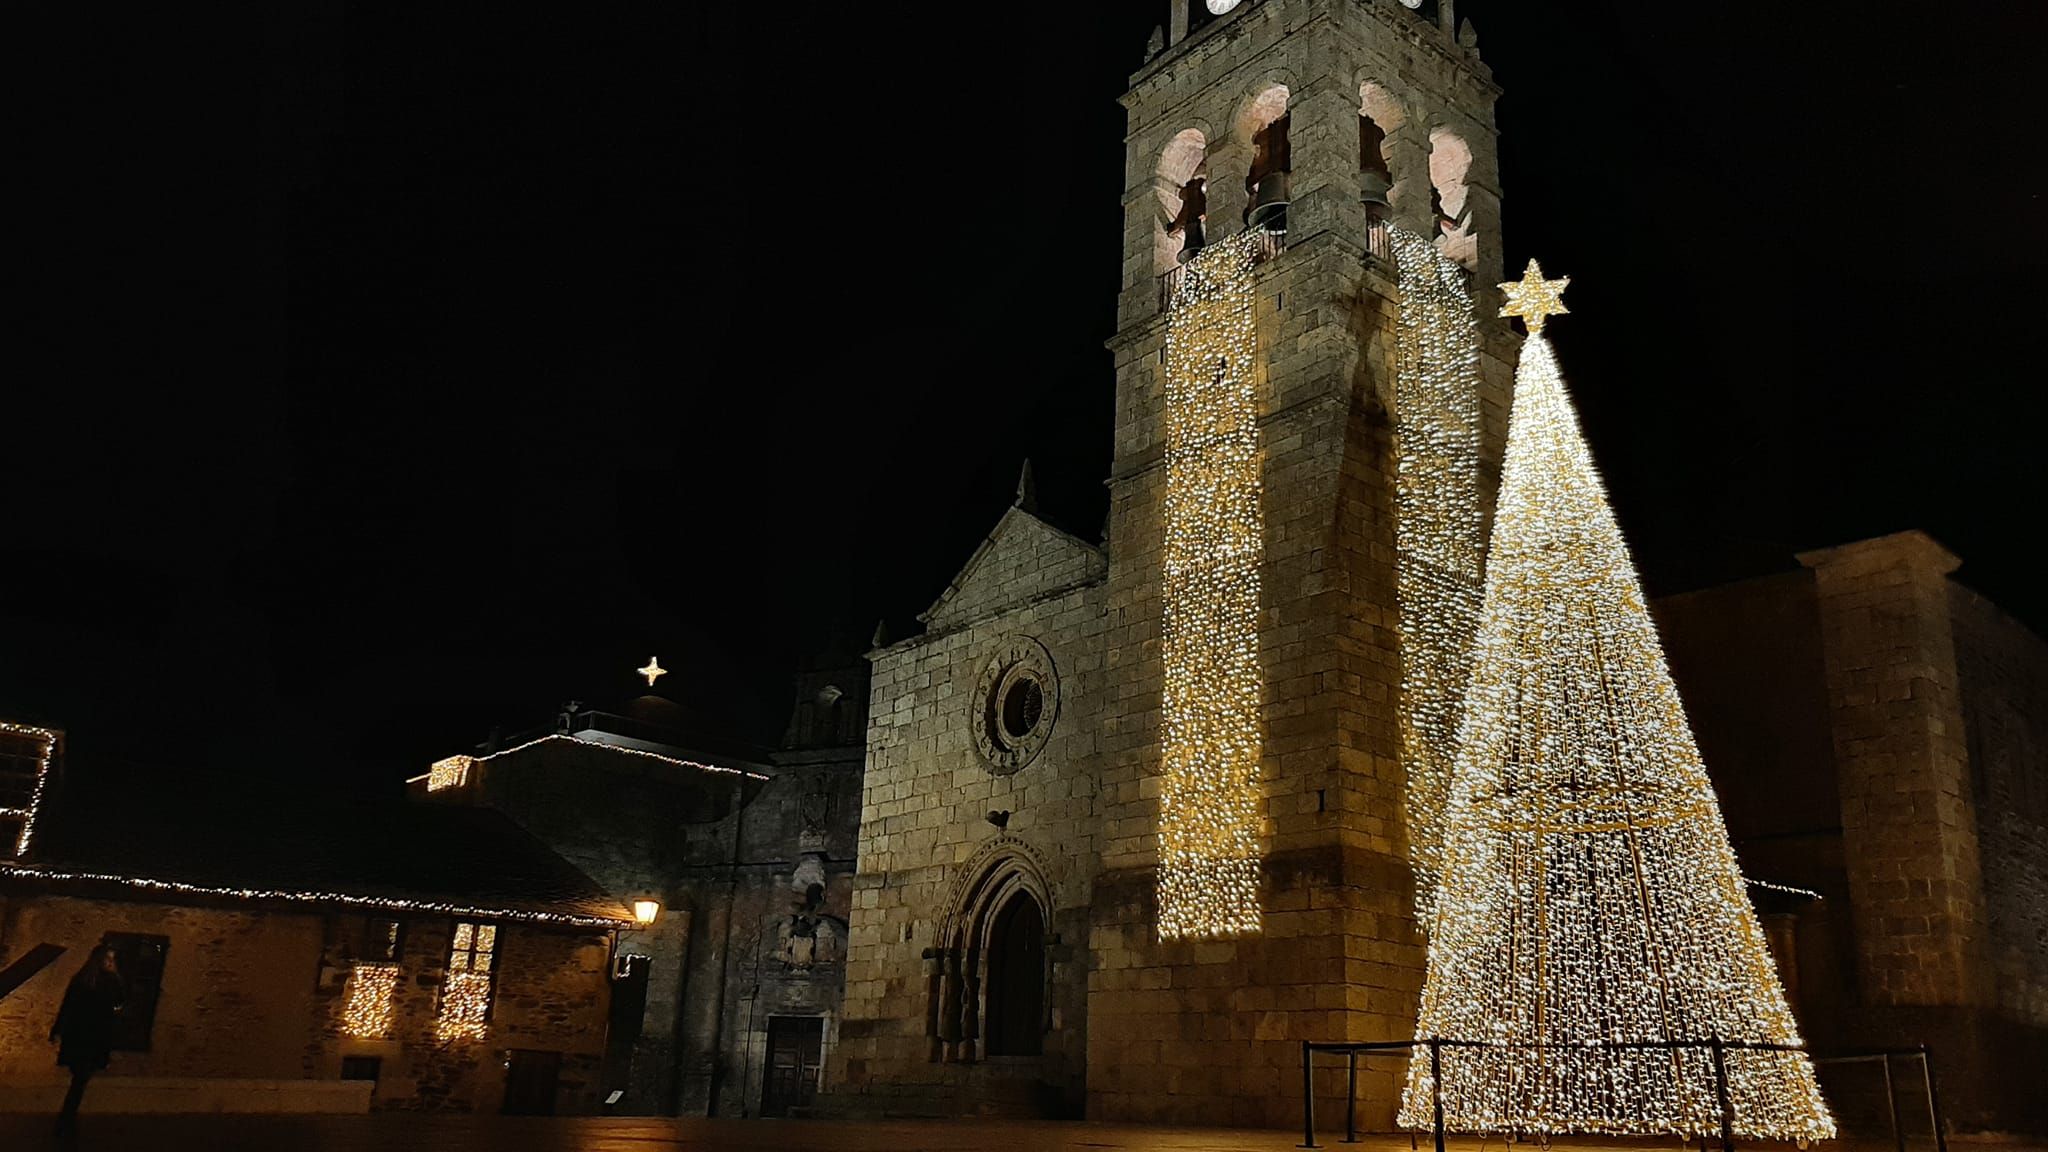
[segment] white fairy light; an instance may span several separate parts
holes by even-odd
[[[398,964],[374,964],[365,963],[355,965],[348,977],[343,1010],[343,1031],[352,1038],[377,1039],[388,1036],[395,1016],[395,1001],[401,970]]]
[[[488,1032],[487,1016],[490,999],[492,978],[487,972],[451,971],[443,990],[440,1008],[436,1018],[436,1035],[443,1043],[461,1040],[483,1040]]]
[[[459,755],[436,761],[431,767],[427,779],[427,791],[434,792],[463,787],[468,781],[471,769],[475,762],[474,757]]]
[[[1523,347],[1470,684],[1444,824],[1445,846],[1417,1037],[1441,1040],[1441,1084],[1432,1082],[1428,1046],[1415,1050],[1399,1119],[1407,1127],[1429,1127],[1436,1092],[1448,1127],[1473,1132],[1702,1135],[1723,1125],[1711,1043],[1724,1044],[1729,1129],[1745,1138],[1822,1139],[1835,1133],[1752,906],[1628,554],[1544,336],[1531,334]],[[1563,313],[1551,282],[1539,292],[1523,286],[1534,319]]]
[[[464,923],[456,924],[451,943],[449,964],[436,1023],[437,1036],[443,1043],[459,1040],[481,1040],[487,1035],[487,1021],[495,961],[496,925]]]
[[[184,896],[221,897],[259,901],[358,908],[383,911],[419,912],[601,930],[632,928],[636,922],[629,916],[607,917],[460,904],[453,902],[382,897],[314,890],[284,890],[203,885],[139,876],[50,868],[33,865],[0,863],[0,878],[17,877],[50,881],[101,884],[124,887],[139,891]]]
[[[1390,228],[1401,293],[1394,395],[1397,452],[1396,519],[1396,592],[1402,644],[1400,729],[1406,789],[1406,820],[1419,920],[1427,926],[1437,881],[1442,838],[1441,824],[1478,613],[1481,563],[1479,444],[1479,334],[1463,267],[1441,254],[1429,240],[1405,229]]]
[[[456,757],[441,761],[430,767],[430,772],[407,778],[406,783],[427,782],[430,791],[434,790],[434,769],[458,759],[466,759],[469,765],[464,769],[465,779],[476,766],[544,744],[563,741],[589,746],[594,742],[579,740],[572,736],[557,733],[537,738],[504,750],[478,757]],[[617,754],[643,758],[669,765],[690,768],[707,772],[733,775],[764,782],[770,778],[762,773],[676,758],[616,745],[597,745]]]
[[[41,743],[35,777],[32,786],[28,806],[24,809],[0,808],[0,817],[21,819],[22,823],[17,833],[13,854],[16,859],[25,856],[32,841],[53,758],[58,736],[53,730],[32,726],[0,721],[0,732],[38,739]]]
[[[1162,588],[1162,781],[1159,802],[1158,933],[1163,940],[1222,937],[1258,931],[1262,820],[1260,781],[1260,678],[1257,631],[1264,527],[1261,505],[1261,457],[1255,384],[1256,330],[1254,268],[1271,243],[1263,230],[1251,230],[1212,246],[1185,266],[1169,304],[1166,340]]]

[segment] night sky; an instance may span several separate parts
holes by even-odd
[[[307,0],[245,26],[174,10],[73,13],[22,46],[49,78],[16,114],[28,137],[14,170],[19,356],[6,386],[0,714],[66,727],[73,766],[139,764],[212,789],[263,776],[304,791],[375,792],[504,726],[538,724],[565,698],[611,703],[636,693],[631,669],[659,652],[668,694],[758,740],[777,736],[799,656],[835,643],[857,651],[882,616],[903,636],[1008,504],[1021,459],[1035,460],[1045,515],[1092,539],[1106,511],[1123,117],[1116,100],[1155,19],[1149,3],[496,6],[444,13]],[[2044,20],[2035,6],[1463,2],[1500,84],[1507,257],[1574,278],[1554,342],[1653,595],[1787,568],[1792,551],[1919,526],[1967,558],[1963,577],[2041,629],[2048,603],[2033,562],[2044,484],[2042,102],[2031,86]]]

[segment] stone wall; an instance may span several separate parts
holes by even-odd
[[[861,764],[858,748],[777,753],[777,775],[743,812],[740,865],[726,879],[728,937],[717,947],[724,964],[723,1012],[716,1022],[716,1065],[704,1088],[705,1110],[716,1115],[756,1115],[762,1104],[769,1058],[768,1031],[773,1016],[823,1017],[826,1052],[837,1043],[850,931],[856,830],[861,800]],[[703,890],[700,902],[715,895]]]
[[[2048,1109],[2029,1077],[2048,1050],[2048,1033],[2031,1014],[2041,968],[2040,819],[2027,813],[2029,782],[2039,780],[2040,642],[1948,580],[1960,561],[1922,533],[1908,532],[1800,556],[1815,575],[1841,802],[1843,855],[1854,921],[1858,1011],[1843,1021],[1843,1041],[1860,1045],[1933,1044],[1937,1052],[1949,1118],[1956,1127],[2048,1130]]]
[[[1985,949],[1993,1019],[1988,1023],[1986,1041],[1999,1084],[1994,1122],[2003,1127],[2048,1133],[2048,1103],[2038,1089],[2038,1073],[2048,1065],[2048,644],[1980,595],[1952,583],[1950,597],[1984,885]]]
[[[441,992],[446,981],[454,921],[438,917],[406,921],[392,1029],[384,1038],[350,1036],[343,1019],[350,971],[366,952],[367,916],[329,916],[314,998],[313,1035],[306,1047],[306,1067],[318,1078],[340,1077],[344,1057],[377,1057],[382,1063],[372,1105],[378,1109],[496,1113],[504,1103],[506,1054],[514,1049],[562,1054],[555,1110],[565,1114],[592,1114],[600,1110],[610,979],[610,940],[602,934],[579,934],[515,924],[499,924],[488,1034],[481,1040],[442,1041],[435,1032]]]
[[[47,1035],[71,975],[108,931],[163,936],[170,940],[148,1052],[116,1052],[108,1076],[228,1079],[338,1080],[346,1056],[376,1056],[383,1062],[371,1104],[374,1108],[495,1112],[503,1101],[505,1051],[526,1049],[563,1054],[556,1108],[568,1112],[596,1112],[608,1000],[609,940],[603,935],[500,924],[494,996],[486,1040],[444,1044],[433,1034],[453,924],[442,917],[407,918],[392,1032],[381,1041],[345,1036],[340,1021],[349,971],[365,950],[370,916],[230,907],[198,907],[18,893],[0,897],[0,964],[43,941],[66,947],[66,955],[0,1004],[0,1079],[26,1083],[61,1079]]]
[[[1101,716],[1101,559],[1094,549],[1013,508],[981,553],[930,617],[931,633],[873,653],[869,732],[844,1020],[828,1077],[836,1108],[853,1111],[946,1113],[988,1109],[1080,1114],[1085,1083],[1087,927],[1097,839],[1095,753],[1104,731],[1120,723]],[[937,955],[972,883],[1008,860],[1037,875],[1049,900],[1050,1024],[1042,1057],[990,1061],[972,1059],[972,1038],[950,1033],[937,1008],[945,964],[965,961]],[[1051,667],[1045,705],[1050,731],[1029,761],[1007,773],[984,756],[975,729],[989,722],[986,671],[1020,640],[1043,647]],[[1046,569],[1065,572],[1068,587],[1047,584]],[[990,812],[1008,812],[1006,829],[989,822]]]
[[[302,1078],[314,1075],[304,1053],[315,1010],[315,981],[324,938],[321,915],[126,902],[15,892],[0,896],[0,964],[45,941],[66,948],[64,955],[0,1003],[0,1080],[56,1078],[55,1049],[45,1041],[70,979],[106,932],[164,936],[169,942],[149,1052],[115,1052],[108,1075],[262,1078]]]
[[[1651,606],[1672,671],[1744,873],[1753,879],[1820,892],[1817,902],[1763,888],[1750,894],[1766,924],[1772,926],[1780,975],[1806,1041],[1820,1051],[1844,1048],[1844,1024],[1857,1010],[1856,954],[1850,892],[1843,861],[1840,785],[1836,771],[1816,587],[1812,573],[1801,570],[1659,599]]]

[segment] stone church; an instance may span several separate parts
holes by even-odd
[[[1449,0],[1178,0],[1130,85],[1108,522],[1100,538],[1081,537],[1039,515],[1029,477],[907,639],[807,664],[778,748],[730,744],[654,687],[607,712],[574,704],[530,733],[500,734],[417,777],[398,812],[313,813],[287,836],[271,817],[215,820],[242,833],[159,847],[109,817],[99,841],[66,843],[57,787],[57,733],[0,723],[0,994],[0,1075],[48,1065],[41,1027],[62,991],[50,955],[114,939],[147,952],[164,989],[190,989],[114,1068],[141,1094],[151,1078],[213,1077],[218,1095],[265,1089],[305,1107],[765,1115],[1016,1115],[1284,1127],[1301,1115],[1301,1042],[1411,1039],[1426,961],[1416,902],[1428,883],[1429,799],[1447,758],[1520,339],[1497,318],[1502,267],[1492,77]],[[1924,534],[1908,532],[1802,554],[1783,572],[1667,598],[1652,607],[1795,1015],[1816,1051],[1933,1044],[1953,1127],[2048,1132],[2037,1070],[2048,1065],[2048,643],[1952,577],[1961,562]],[[1403,1063],[1385,1058],[1361,1067],[1361,1125],[1391,1130]],[[1186,787],[1191,730],[1243,761],[1223,789]],[[1852,1134],[1872,1105],[1867,1065],[1822,1084]],[[1233,711],[1204,712],[1219,672],[1243,678]],[[217,1012],[204,986],[263,988]],[[461,1045],[441,1035],[451,1005],[467,1013]],[[374,827],[384,851],[351,850]]]
[[[1401,297],[1387,232],[1429,236],[1469,274],[1478,317],[1493,317],[1501,269],[1494,119],[1497,86],[1449,12],[1383,0],[1263,0],[1214,17],[1178,4],[1165,45],[1131,80],[1116,358],[1116,417],[1107,539],[1099,545],[1044,523],[1021,498],[922,619],[923,634],[873,653],[868,752],[843,1020],[828,1069],[829,1091],[886,1112],[950,1098],[1100,1118],[1276,1125],[1298,1116],[1300,1041],[1410,1036],[1424,967],[1403,819],[1402,648],[1396,609],[1396,429]],[[1234,938],[1161,942],[1154,900],[1160,793],[1168,291],[1204,230],[1176,217],[1197,180],[1212,243],[1257,219],[1276,237],[1256,275],[1256,385],[1264,519],[1257,630],[1265,828],[1261,930]],[[1471,395],[1458,398],[1476,437],[1474,486],[1490,489],[1503,444],[1515,342],[1501,321],[1479,321]],[[1371,1069],[1375,1107],[1390,1112],[1396,1067]]]
[[[1417,709],[1437,622],[1403,597],[1419,583],[1445,604],[1469,603],[1503,444],[1518,338],[1497,318],[1502,267],[1493,105],[1500,93],[1449,0],[1276,0],[1208,5],[1180,0],[1123,99],[1128,116],[1109,519],[1099,543],[1037,516],[1029,482],[922,619],[922,634],[875,650],[844,1005],[832,1027],[818,1110],[848,1114],[1030,1113],[1099,1119],[1274,1126],[1299,1122],[1301,1042],[1410,1038],[1425,965],[1411,847],[1425,833],[1404,802],[1446,740]],[[1818,1047],[1932,1044],[1944,1050],[1953,1122],[1964,1127],[2042,1128],[2020,1069],[2048,1062],[2048,644],[1948,578],[1957,560],[1911,533],[1801,557],[1803,569],[1657,604],[1674,668],[1718,783],[1801,1023]],[[1174,502],[1173,313],[1200,249],[1250,236],[1249,390],[1255,399],[1256,690],[1257,931],[1169,940],[1160,920],[1161,829],[1188,816],[1166,791],[1171,592]],[[1443,349],[1417,337],[1414,312],[1426,303],[1401,246],[1422,244],[1468,307],[1452,389],[1416,387]],[[1363,1067],[1361,1122],[1390,1129],[1402,1066],[1387,1059]],[[1436,570],[1417,573],[1417,524],[1463,502],[1471,521],[1422,525],[1451,544]],[[1428,454],[1446,432],[1461,443],[1459,470]],[[1443,479],[1441,498],[1413,499],[1419,472]]]

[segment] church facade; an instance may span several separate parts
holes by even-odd
[[[1261,0],[1213,17],[1182,1],[1130,88],[1110,515],[1102,540],[1079,538],[1036,515],[1029,482],[908,639],[875,649],[845,985],[818,1110],[846,1114],[1018,1114],[1264,1126],[1299,1123],[1302,1041],[1385,1041],[1412,1037],[1426,947],[1418,922],[1418,785],[1442,767],[1443,729],[1428,727],[1431,606],[1471,602],[1478,566],[1455,561],[1467,524],[1414,497],[1417,474],[1438,475],[1470,510],[1471,548],[1483,539],[1500,460],[1517,338],[1499,322],[1500,220],[1491,76],[1450,5],[1389,0]],[[1752,882],[1797,1013],[1817,1048],[1937,1045],[1954,1125],[2039,1130],[2039,1105],[2009,1072],[2048,1060],[2048,935],[2048,808],[2048,644],[1946,578],[1956,560],[1913,533],[1802,556],[1804,571],[1660,602],[1672,662]],[[1217,381],[1240,371],[1255,410],[1256,704],[1257,931],[1179,939],[1162,922],[1162,830],[1189,816],[1171,781],[1172,598],[1188,559],[1174,552],[1176,440],[1187,429],[1186,332],[1174,326],[1201,248],[1238,243],[1248,255],[1248,362],[1217,364]],[[1443,273],[1471,314],[1444,374],[1441,332],[1417,334],[1418,261]],[[1403,1063],[1389,1058],[1361,1065],[1361,1124],[1391,1129]],[[1872,1086],[1828,1076],[1852,1125]],[[1444,564],[1418,572],[1426,545],[1455,537]],[[1460,445],[1453,468],[1432,453],[1447,434]]]

